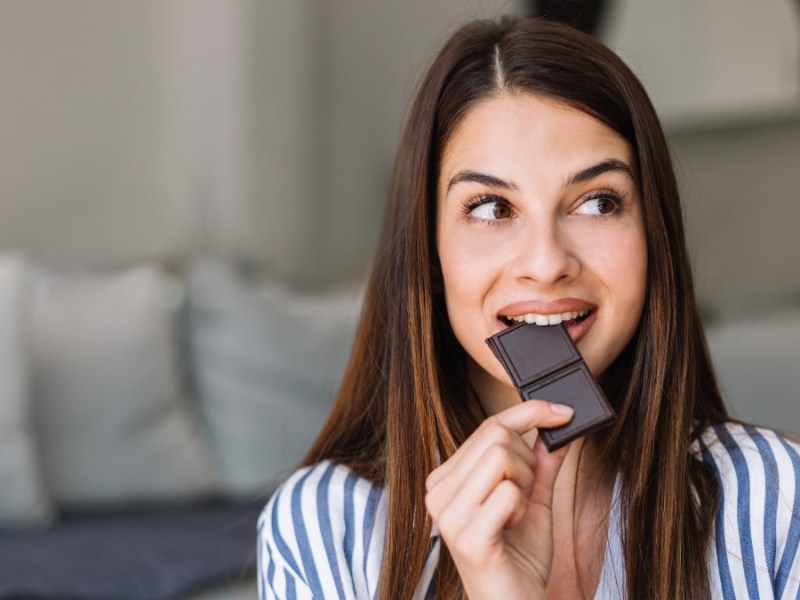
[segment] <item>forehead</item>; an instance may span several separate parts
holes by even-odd
[[[616,158],[633,166],[632,150],[629,143],[619,134],[600,120],[586,112],[564,102],[528,93],[510,93],[504,92],[480,101],[469,109],[457,124],[447,139],[441,156],[440,175],[445,176],[449,170],[478,166],[503,169],[511,157],[515,160],[533,160],[539,165],[547,165],[551,168],[580,168],[586,161]]]

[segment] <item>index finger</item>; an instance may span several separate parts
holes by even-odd
[[[540,400],[527,400],[502,411],[490,417],[509,429],[520,434],[526,433],[536,428],[551,428],[563,425],[570,421],[574,413],[574,409],[567,405]]]
[[[438,466],[428,477],[426,481],[426,488],[430,489],[460,466],[463,458],[470,456],[476,444],[482,444],[485,437],[480,435],[481,431],[487,432],[487,425],[494,424],[513,432],[520,436],[538,428],[550,428],[566,424],[572,417],[574,411],[570,406],[539,400],[528,400],[515,405],[487,418],[477,431],[468,438],[456,451],[452,457]],[[467,469],[473,468],[474,460],[468,460]]]

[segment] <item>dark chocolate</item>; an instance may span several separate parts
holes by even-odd
[[[572,420],[563,427],[539,430],[547,449],[551,452],[577,438],[611,424],[616,416],[601,389],[593,377],[563,325],[547,326],[519,323],[496,334],[486,341],[508,373],[523,400],[538,399],[570,405],[575,411]]]

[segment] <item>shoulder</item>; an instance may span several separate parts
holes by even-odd
[[[258,523],[259,547],[259,568],[262,580],[280,572],[308,586],[312,592],[318,589],[334,589],[347,582],[357,588],[366,583],[360,569],[353,582],[353,569],[360,565],[370,546],[375,550],[381,549],[385,518],[385,495],[382,487],[356,474],[344,465],[324,461],[294,472],[275,492],[261,514]]]
[[[259,519],[259,531],[264,532],[273,531],[277,533],[310,525],[322,527],[333,518],[338,521],[347,517],[350,511],[377,513],[384,499],[384,491],[382,487],[358,475],[346,466],[328,461],[323,461],[314,465],[302,468],[291,475],[276,491],[270,499]]]
[[[800,445],[772,430],[741,423],[720,423],[708,427],[694,446],[704,461],[710,465],[721,478],[723,483],[733,477],[741,483],[746,479],[753,484],[759,484],[784,487],[794,495],[796,481],[800,483]]]
[[[800,577],[800,446],[774,431],[746,424],[722,423],[710,426],[693,446],[704,462],[711,467],[719,483],[720,504],[716,515],[714,560],[720,588],[746,589],[755,596],[774,597],[763,593],[774,589],[776,597],[796,597]]]
[[[738,512],[746,510],[754,517],[762,510],[772,513],[786,509],[793,511],[800,494],[800,446],[775,431],[746,424],[732,423],[721,423],[709,426],[693,446],[704,462],[712,468],[720,485],[723,503]]]

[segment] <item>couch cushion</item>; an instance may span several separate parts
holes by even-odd
[[[255,569],[256,525],[259,506],[209,506],[164,510],[68,517],[46,532],[17,534],[0,536],[0,600],[22,598],[88,600],[158,600],[172,598],[209,586],[250,579]]]
[[[223,263],[206,261],[197,264],[192,270],[188,285],[189,347],[197,399],[208,426],[225,491],[233,495],[248,494],[266,487],[287,475],[296,465],[310,445],[329,411],[347,361],[361,304],[361,286],[322,293],[300,293],[277,284],[248,280]]]
[[[90,276],[57,277],[43,274],[36,279],[32,319],[34,388],[41,431],[42,456],[52,494],[59,502],[69,505],[95,505],[187,499],[206,494],[214,487],[213,466],[184,395],[177,354],[176,311],[181,296],[178,284],[154,266],[144,265],[120,273]]]
[[[53,513],[53,505],[46,492],[35,443],[30,406],[26,349],[27,343],[24,321],[25,309],[25,261],[21,256],[13,254],[0,255],[0,374],[0,480],[0,528],[40,525],[46,524]]]

